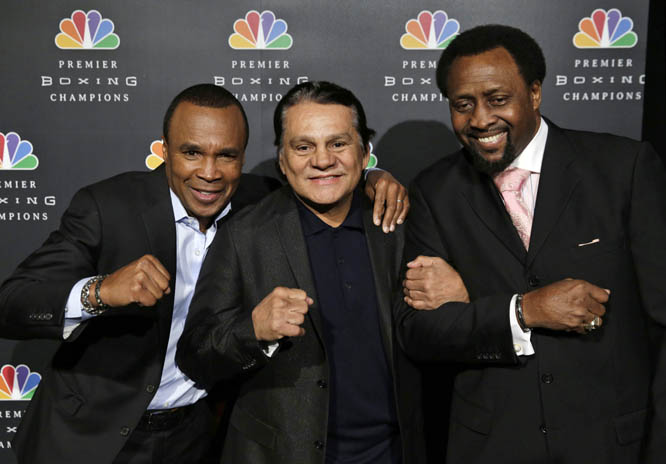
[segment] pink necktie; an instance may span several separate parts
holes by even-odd
[[[505,206],[520,237],[526,249],[529,249],[530,235],[533,216],[523,199],[521,191],[524,184],[531,172],[527,170],[518,168],[510,168],[494,176],[494,181],[500,192],[504,200]]]

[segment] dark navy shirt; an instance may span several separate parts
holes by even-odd
[[[401,462],[401,450],[392,379],[381,334],[374,280],[363,224],[359,189],[354,194],[351,208],[345,221],[337,228],[329,227],[299,201],[299,212],[318,298],[317,304],[323,319],[323,333],[330,370],[328,385],[330,389],[328,432],[326,447],[326,463],[365,463],[396,464]]]

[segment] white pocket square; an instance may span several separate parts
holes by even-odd
[[[587,246],[590,245],[595,244],[600,242],[600,239],[598,238],[596,238],[588,242],[583,243],[579,243],[578,246],[579,247]]]

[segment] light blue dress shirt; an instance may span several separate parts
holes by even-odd
[[[230,212],[231,204],[227,205],[218,215],[205,233],[200,231],[198,220],[188,215],[178,197],[170,191],[176,231],[176,274],[174,290],[174,306],[166,355],[159,387],[147,409],[165,409],[190,405],[207,395],[205,390],[195,387],[194,383],[176,366],[175,359],[177,343],[182,333],[201,267],[204,259],[217,231],[217,221]],[[91,317],[81,306],[80,297],[83,286],[90,276],[76,283],[70,293],[67,304],[64,335],[66,339],[81,322]]]

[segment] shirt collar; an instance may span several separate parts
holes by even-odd
[[[519,156],[510,164],[508,168],[518,168],[528,170],[534,173],[540,173],[544,154],[548,131],[548,127],[544,119],[540,117],[540,123],[538,131]]]
[[[200,231],[198,220],[192,217],[188,214],[178,196],[170,189],[170,195],[172,207],[174,215],[175,223],[184,223],[193,228]],[[213,222],[211,227],[216,228],[219,220],[230,212],[231,208],[231,202],[229,202],[221,212],[217,216]]]
[[[325,230],[335,229],[327,224],[319,218],[299,200],[297,200],[298,208],[304,235],[309,236],[314,235]],[[360,203],[360,193],[358,188],[354,190],[350,209],[344,221],[338,228],[347,228],[363,230],[363,224]]]

